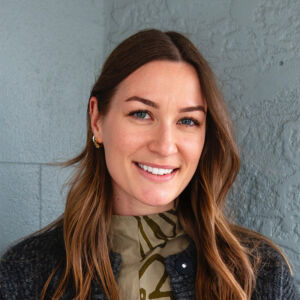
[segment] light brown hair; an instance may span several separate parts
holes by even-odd
[[[180,196],[177,208],[179,219],[185,231],[194,242],[197,250],[197,272],[195,284],[196,299],[201,300],[223,299],[242,300],[250,299],[255,282],[255,266],[258,261],[253,246],[247,242],[247,236],[256,237],[259,241],[259,235],[229,223],[223,212],[227,194],[239,171],[240,161],[225,103],[219,90],[213,73],[209,65],[194,45],[184,35],[174,32],[164,32],[152,29],[138,32],[121,43],[107,58],[100,75],[93,87],[90,96],[95,96],[98,101],[98,110],[104,117],[109,109],[110,101],[120,82],[137,69],[148,62],[156,60],[167,60],[177,62],[185,61],[193,66],[197,72],[204,97],[207,104],[207,126],[205,143],[198,167],[192,179]],[[92,278],[98,277],[108,299],[119,300],[116,283],[110,262],[107,237],[112,213],[112,192],[111,179],[106,166],[103,148],[97,149],[93,146],[89,112],[87,112],[87,136],[85,148],[79,155],[64,164],[65,166],[76,165],[76,170],[72,178],[63,217],[56,222],[54,226],[63,225],[63,230],[66,255],[60,282],[52,299],[59,299],[72,280],[74,284],[77,299],[87,299],[90,295]],[[41,298],[44,299],[47,288],[56,270],[55,268],[44,287]]]

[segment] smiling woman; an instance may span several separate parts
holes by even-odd
[[[0,299],[83,299],[144,300],[148,299],[247,300],[251,299],[296,300],[296,294],[289,264],[277,246],[262,236],[229,222],[223,212],[227,194],[238,173],[240,161],[225,104],[209,65],[192,43],[180,33],[155,30],[146,30],[137,33],[124,41],[110,54],[91,92],[87,112],[87,138],[85,147],[81,154],[63,165],[76,165],[76,170],[71,181],[64,215],[54,223],[10,249],[0,261]]]

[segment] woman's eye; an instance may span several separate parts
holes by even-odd
[[[179,121],[182,125],[193,127],[194,126],[199,126],[199,122],[196,120],[192,118],[184,118]]]
[[[143,111],[142,110],[138,111],[135,111],[130,113],[130,114],[128,115],[133,116],[138,119],[150,119],[150,116],[148,112],[147,111]]]

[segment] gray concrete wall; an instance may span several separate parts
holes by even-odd
[[[230,203],[237,222],[264,234],[280,245],[289,258],[294,268],[297,284],[300,288],[300,78],[300,2],[296,0],[155,0],[67,1],[6,1],[1,5],[0,22],[0,207],[0,248],[4,249],[10,242],[41,227],[59,215],[63,208],[63,196],[58,193],[60,186],[68,171],[59,171],[45,163],[62,158],[67,158],[79,151],[84,141],[85,123],[85,112],[89,91],[103,59],[116,44],[129,35],[141,29],[153,27],[165,30],[177,30],[189,36],[212,65],[219,81],[236,126],[237,137],[243,162],[238,181],[230,198]]]
[[[10,243],[40,228],[56,218],[63,211],[64,197],[60,193],[62,183],[68,174],[68,170],[61,170],[46,164],[50,162],[67,159],[80,151],[85,141],[86,124],[86,111],[90,89],[99,72],[100,66],[103,62],[103,55],[105,31],[105,1],[81,0],[52,1],[29,0],[24,1],[16,0],[0,1],[0,171],[0,252],[4,250]]]

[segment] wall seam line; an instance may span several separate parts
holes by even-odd
[[[6,161],[0,161],[0,164],[9,164],[24,165],[36,165],[41,166],[46,165],[47,167],[47,165],[51,166],[51,163],[45,163],[39,162],[41,163],[33,162],[22,162]]]

